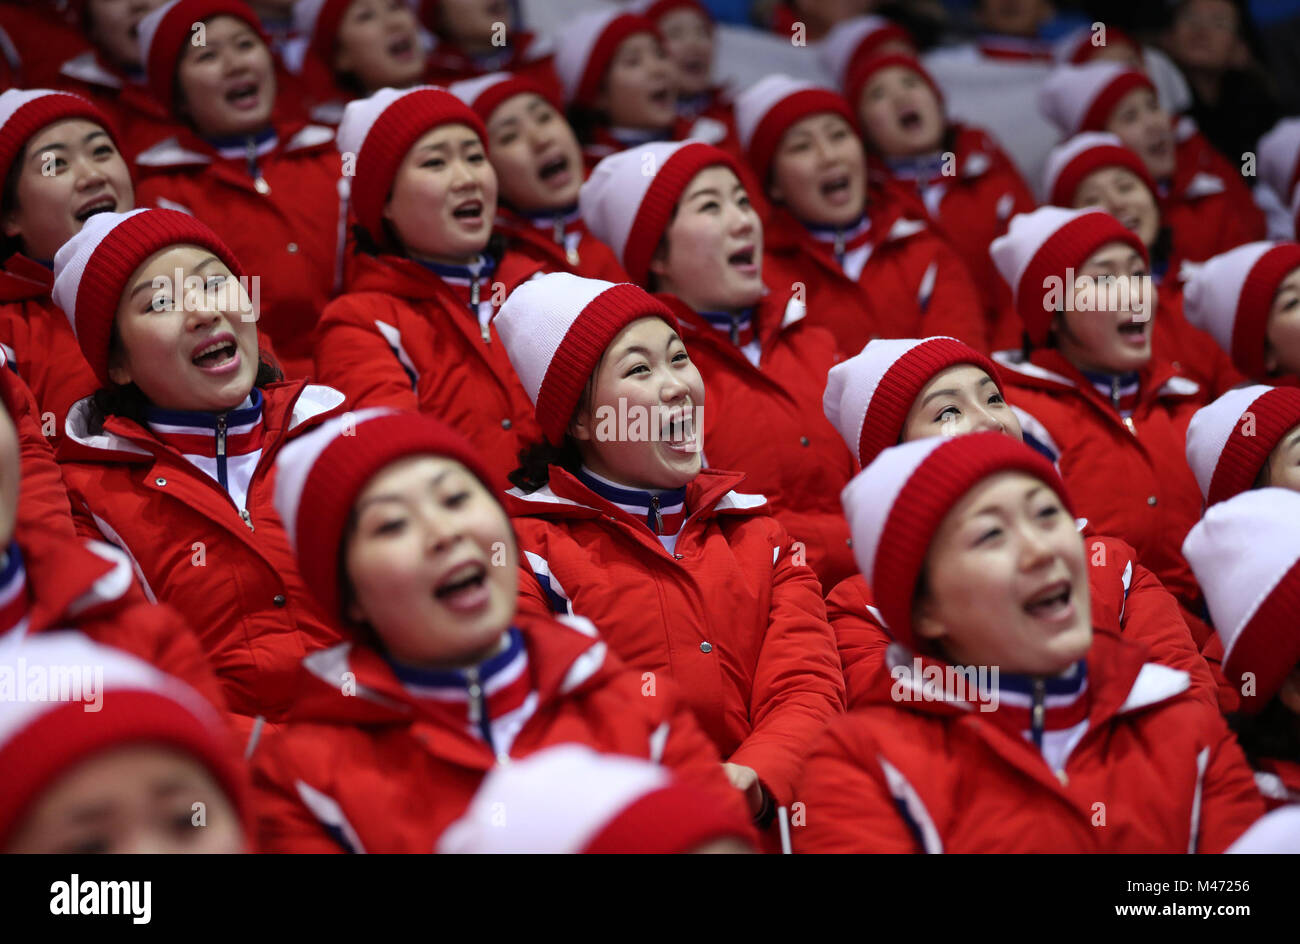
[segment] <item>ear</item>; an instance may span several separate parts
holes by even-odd
[[[931,602],[928,596],[919,600],[912,613],[912,623],[913,633],[916,637],[930,641],[941,641],[949,632],[946,624],[934,615]]]
[[[333,65],[335,73],[347,73],[352,71],[353,67],[351,63],[351,59],[350,50],[340,48],[337,53]]]
[[[1265,345],[1264,364],[1267,374],[1271,375],[1277,372],[1279,368],[1278,356],[1272,345],[1266,342]]]
[[[1278,693],[1278,697],[1286,708],[1295,715],[1300,715],[1300,666],[1296,666],[1285,679]]]
[[[120,386],[129,385],[133,380],[129,366],[123,363],[124,357],[120,349],[110,353],[108,369],[108,375],[111,382]]]
[[[667,240],[665,239],[660,241],[649,263],[649,272],[662,279],[666,276],[668,268],[668,249]]]
[[[776,204],[785,204],[784,195],[779,185],[773,180],[768,190],[768,197],[771,203]]]
[[[576,440],[582,442],[592,442],[595,438],[595,425],[592,421],[591,409],[584,408],[575,412],[566,432]]]

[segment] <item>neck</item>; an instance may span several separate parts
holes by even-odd
[[[454,267],[470,268],[483,262],[485,258],[482,251],[468,255],[462,256],[441,256],[412,252],[408,252],[408,257],[415,261],[428,265]]]
[[[451,659],[436,657],[430,657],[414,653],[405,653],[389,652],[388,659],[395,666],[423,672],[455,672],[479,666],[507,648],[510,642],[510,626],[488,645],[471,653]]]
[[[649,483],[643,480],[632,480],[613,471],[603,464],[593,450],[582,448],[583,459],[580,471],[582,475],[590,476],[603,483],[624,490],[645,492],[652,495],[684,489],[684,485],[659,484]],[[583,448],[588,444],[582,443]]]

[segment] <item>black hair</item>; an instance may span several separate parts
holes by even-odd
[[[0,220],[4,220],[19,209],[18,196],[18,189],[23,167],[27,157],[27,146],[25,142],[7,169],[3,184],[3,191],[0,195]],[[23,250],[23,242],[21,236],[10,236],[0,233],[0,262]]]
[[[557,466],[575,475],[582,464],[582,455],[576,440],[566,432],[560,445],[551,443],[545,438],[520,450],[518,457],[519,466],[507,475],[509,481],[526,493],[535,492],[549,483],[550,467]],[[605,356],[603,352],[585,385],[571,419],[590,407],[595,379]]]
[[[608,126],[611,122],[610,116],[603,110],[580,104],[573,104],[568,109],[567,118],[580,144],[590,144],[598,128]]]
[[[1230,714],[1227,719],[1248,759],[1254,764],[1259,760],[1270,758],[1300,763],[1300,718],[1283,703],[1280,695],[1275,695],[1260,712],[1252,715],[1241,713]]]

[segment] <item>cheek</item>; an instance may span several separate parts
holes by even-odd
[[[713,272],[719,267],[722,236],[721,228],[709,217],[695,217],[688,225],[675,228],[669,237],[670,261],[674,270],[682,272]]]

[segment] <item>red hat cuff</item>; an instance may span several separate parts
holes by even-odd
[[[808,88],[792,93],[773,106],[763,117],[755,129],[749,148],[749,160],[760,180],[766,185],[773,156],[787,130],[802,119],[821,112],[830,112],[841,116],[856,131],[857,123],[853,112],[844,98],[828,90],[817,88]]]
[[[1233,327],[1232,358],[1239,368],[1250,376],[1263,377],[1268,373],[1265,363],[1268,321],[1274,297],[1279,286],[1291,270],[1300,267],[1300,245],[1293,243],[1282,243],[1267,251],[1257,260],[1244,281],[1239,298]]]
[[[1087,110],[1077,131],[1104,131],[1112,113],[1124,96],[1135,89],[1142,88],[1155,92],[1154,84],[1144,74],[1135,70],[1130,70],[1121,73],[1100,92]]]

